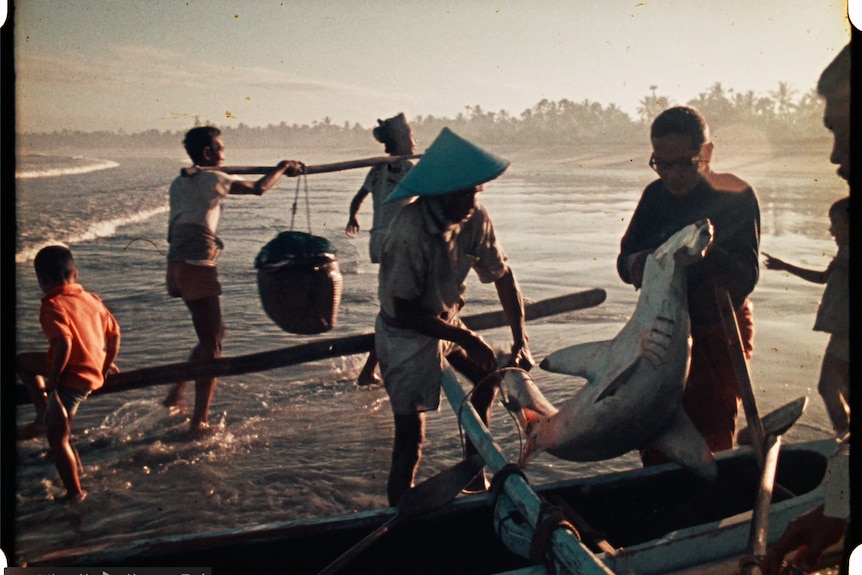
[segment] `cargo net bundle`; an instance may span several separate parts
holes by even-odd
[[[259,295],[265,312],[279,327],[290,333],[309,335],[329,331],[335,325],[342,292],[342,276],[338,265],[335,247],[325,238],[311,234],[310,216],[309,212],[309,233],[293,231],[293,216],[291,222],[291,231],[281,232],[261,249],[254,262],[257,273]],[[296,199],[291,210],[295,217]],[[297,182],[297,197],[299,190],[299,182]],[[308,190],[306,181],[306,204]]]

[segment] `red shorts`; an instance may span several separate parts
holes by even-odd
[[[217,296],[221,294],[221,287],[218,277],[217,268],[213,266],[194,265],[184,261],[168,261],[166,282],[168,294],[172,297],[181,297],[185,302],[194,301],[211,296]]]

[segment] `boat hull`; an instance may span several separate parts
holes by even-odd
[[[603,534],[616,549],[614,553],[608,553],[593,545],[597,557],[615,573],[657,574],[732,557],[742,557],[748,543],[752,512],[760,476],[753,451],[748,447],[717,455],[718,479],[713,483],[700,480],[690,471],[671,464],[629,471],[595,478],[581,485],[573,483],[558,489],[551,486],[536,491],[553,501],[557,494],[580,515],[592,529]],[[819,485],[825,472],[827,456],[835,446],[834,440],[821,441],[782,448],[776,479],[779,486],[771,504],[768,521],[768,542],[775,542],[791,519],[822,503],[822,493]],[[511,518],[517,507],[507,497],[501,496],[494,511],[498,534],[509,549],[524,557],[529,556],[532,531]]]
[[[534,488],[539,495],[550,501],[561,498],[618,550],[612,554],[595,550],[597,557],[615,573],[657,574],[744,553],[759,476],[752,449],[745,447],[718,455],[719,479],[712,485],[676,463],[554,483]],[[249,528],[164,537],[148,541],[63,550],[32,560],[29,566],[139,566],[212,566],[215,573],[314,573],[394,515],[395,509],[384,509],[337,517],[276,523]],[[450,573],[491,574],[512,571],[528,574],[534,564],[524,556],[530,539],[513,529],[500,528],[502,516],[513,524],[505,493],[498,497],[488,494],[460,498],[443,508],[399,524],[344,568],[343,573]],[[833,442],[826,440],[782,447],[776,479],[783,489],[775,498],[769,516],[769,538],[774,541],[792,517],[822,503],[820,485]]]

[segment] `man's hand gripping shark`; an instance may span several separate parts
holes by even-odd
[[[519,462],[523,468],[537,455],[544,451],[563,459],[575,461],[594,461],[614,458],[635,449],[652,448],[662,452],[673,461],[693,469],[706,478],[715,479],[718,468],[705,441],[685,412],[681,402],[690,360],[691,345],[687,295],[686,266],[704,258],[713,241],[713,226],[709,220],[702,220],[680,229],[647,258],[641,292],[633,315],[614,339],[570,346],[551,353],[539,366],[545,370],[583,377],[588,383],[557,408],[547,400],[526,372],[506,369],[501,385],[503,404],[517,416],[528,437]]]

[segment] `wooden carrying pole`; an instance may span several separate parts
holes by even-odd
[[[96,391],[94,395],[120,392],[154,385],[167,384],[203,377],[222,377],[262,371],[318,360],[370,351],[374,345],[374,333],[367,333],[335,338],[323,339],[289,347],[239,356],[177,363],[146,368],[110,375],[103,387]],[[525,318],[530,320],[596,306],[605,300],[606,292],[600,287],[525,304]],[[464,323],[473,330],[489,329],[508,325],[504,311],[490,311],[463,317]],[[31,403],[24,386],[19,384],[16,400],[18,405]]]
[[[391,164],[399,161],[422,158],[420,153],[411,155],[391,156],[383,156],[316,165],[307,165],[302,172],[303,175],[308,175],[333,172],[370,167],[383,164]],[[199,171],[215,170],[231,174],[244,175],[267,174],[273,170],[276,166],[223,166],[219,167],[196,167]],[[196,168],[188,169],[190,173]]]

